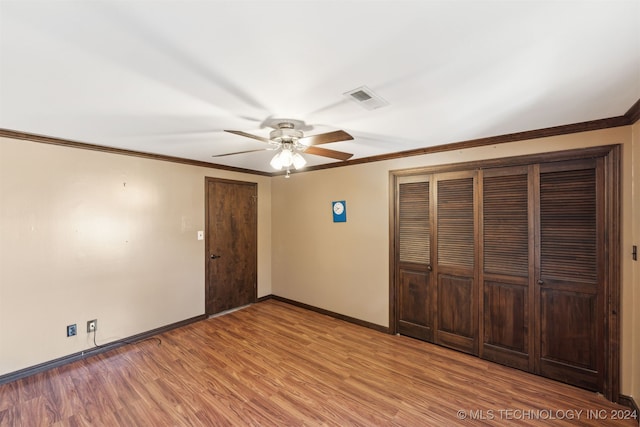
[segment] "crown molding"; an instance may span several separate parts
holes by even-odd
[[[305,169],[305,171],[319,170],[401,158],[435,153],[465,149],[512,142],[542,138],[603,129],[612,128],[634,124],[640,117],[640,99],[625,115],[620,116],[572,124],[502,135],[476,139],[392,153],[368,157],[341,162],[310,167]],[[277,173],[276,175],[282,175],[282,173]]]
[[[114,154],[157,160],[209,168],[266,176],[272,176],[271,173],[253,170],[206,162],[187,159],[178,157],[162,155],[131,150],[86,143],[42,135],[0,128],[0,137],[5,137],[41,143],[56,145],[88,150],[104,152]]]
[[[630,109],[625,113],[624,117],[626,117],[629,123],[627,124],[631,125],[635,124],[640,118],[640,99],[638,99]]]

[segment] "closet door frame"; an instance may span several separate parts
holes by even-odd
[[[614,402],[618,402],[620,381],[619,375],[620,361],[620,322],[619,318],[620,296],[620,231],[621,211],[620,180],[620,145],[608,145],[580,149],[505,158],[399,170],[390,170],[389,175],[389,228],[390,238],[389,263],[389,333],[398,334],[397,315],[398,306],[396,302],[397,293],[398,265],[397,261],[398,242],[396,234],[397,214],[397,192],[398,178],[414,175],[434,174],[502,167],[531,165],[532,164],[601,157],[604,165],[604,221],[607,226],[603,250],[607,257],[602,266],[604,273],[604,336],[604,367],[603,372],[604,380],[602,393],[608,399]]]

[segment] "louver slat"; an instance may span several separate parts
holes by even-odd
[[[597,280],[596,215],[596,178],[595,169],[543,173],[540,178],[540,198],[541,270],[543,277],[574,282],[578,281],[595,284]]]
[[[429,206],[429,182],[416,182],[400,184],[399,199],[399,236],[400,262],[409,262],[423,264],[429,264],[430,256],[430,229]]]
[[[473,268],[474,258],[474,216],[473,193],[473,178],[464,178],[439,181],[437,202],[438,214],[438,242],[437,251],[439,265],[448,266]]]
[[[526,174],[506,176],[486,177],[483,182],[483,223],[484,231],[483,235],[484,245],[484,272],[490,273],[524,277],[528,276],[528,238],[528,178]]]

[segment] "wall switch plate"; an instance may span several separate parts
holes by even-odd
[[[197,231],[197,239],[200,240],[204,240],[204,231]]]
[[[75,336],[77,333],[77,324],[67,325],[67,337]]]
[[[97,329],[97,319],[92,320],[88,321],[87,322],[87,333],[95,332]]]

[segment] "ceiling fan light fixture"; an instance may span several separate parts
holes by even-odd
[[[270,162],[271,167],[272,167],[277,170],[281,170],[283,166],[283,165],[280,159],[280,153],[278,152],[272,159]]]
[[[302,130],[296,127],[305,127],[304,122],[286,119],[273,119],[268,126],[273,128],[268,138],[237,130],[224,130],[233,134],[250,138],[265,143],[270,144],[273,148],[265,148],[264,150],[275,150],[275,154],[270,161],[270,166],[277,170],[286,170],[288,178],[292,166],[297,170],[303,168],[307,165],[307,160],[301,154],[305,153],[340,160],[348,160],[353,154],[317,147],[317,145],[353,140],[353,136],[344,131],[340,130],[305,136]],[[214,156],[218,157],[246,153],[263,150],[247,150]]]
[[[288,148],[283,147],[271,160],[270,164],[273,168],[277,170],[281,170],[285,168],[289,169],[292,165],[296,170],[305,166],[307,162],[302,155]]]
[[[293,161],[293,165],[296,170],[303,168],[306,164],[307,162],[305,158],[300,154],[298,153],[294,153],[292,160]]]
[[[287,148],[283,148],[280,153],[279,156],[281,164],[282,162],[283,167],[290,167],[293,163],[293,154],[291,150]]]

